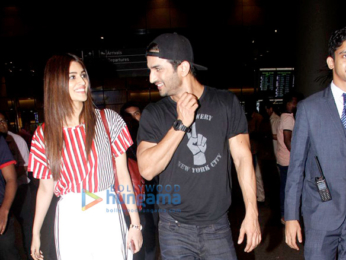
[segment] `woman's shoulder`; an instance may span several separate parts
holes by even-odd
[[[32,144],[35,143],[39,143],[40,145],[44,145],[44,123],[40,125],[39,125],[34,132],[32,139]]]
[[[34,136],[42,136],[43,138],[44,133],[44,129],[45,125],[43,122],[42,124],[38,125],[34,133]]]
[[[105,111],[104,112],[107,117],[109,116],[112,117],[116,117],[120,115],[115,111],[111,109],[107,108],[103,108],[105,109],[95,109],[95,113],[98,117],[99,116],[101,115],[101,111]]]
[[[103,109],[105,116],[106,119],[109,124],[114,124],[114,123],[122,125],[123,124],[123,120],[121,116],[115,111],[111,109],[106,108],[104,109]],[[101,115],[101,111],[103,111],[99,109],[95,109],[95,112],[98,120],[102,120]]]

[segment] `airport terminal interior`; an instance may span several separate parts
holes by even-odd
[[[134,102],[142,109],[150,103],[161,99],[156,86],[150,83],[145,53],[147,45],[157,36],[166,32],[176,32],[187,37],[193,46],[195,62],[207,67],[208,71],[198,71],[197,78],[203,85],[231,91],[238,97],[247,116],[251,107],[255,105],[259,113],[263,112],[262,102],[267,99],[273,102],[277,113],[282,112],[283,97],[286,93],[294,91],[302,97],[306,97],[326,87],[332,78],[326,64],[328,38],[333,31],[346,26],[344,14],[345,1],[337,0],[279,0],[237,0],[221,1],[171,0],[150,0],[62,2],[6,1],[0,3],[0,79],[0,111],[7,114],[10,130],[17,133],[23,128],[32,135],[38,125],[44,122],[43,99],[43,73],[46,62],[52,55],[60,53],[72,53],[82,58],[88,70],[93,100],[96,107],[114,109],[117,113],[128,100]],[[264,144],[262,148],[261,168],[266,200],[258,203],[259,217],[263,239],[261,245],[250,253],[243,253],[244,245],[236,246],[238,258],[248,260],[303,259],[303,244],[300,251],[291,250],[285,243],[284,226],[280,221],[279,196],[279,175],[272,149]],[[240,224],[244,215],[244,205],[234,169],[232,205],[229,212],[234,241],[237,241]],[[21,247],[21,234],[18,227],[17,244],[24,258],[24,253]],[[44,259],[55,259],[48,256]]]

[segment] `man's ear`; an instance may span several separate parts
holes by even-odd
[[[329,55],[326,61],[329,69],[332,69],[330,70],[334,69],[334,59],[330,56]]]
[[[186,76],[189,74],[190,68],[190,63],[186,61],[183,61],[179,66],[179,68],[181,72],[181,76],[185,77]]]

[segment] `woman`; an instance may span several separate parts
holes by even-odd
[[[33,138],[28,169],[33,172],[34,177],[40,179],[40,184],[38,189],[31,252],[34,259],[43,259],[43,255],[40,249],[40,230],[53,195],[61,196],[56,210],[55,229],[55,239],[58,258],[63,260],[90,259],[132,259],[132,253],[127,249],[132,249],[134,253],[138,252],[142,244],[141,226],[135,203],[128,203],[127,208],[130,214],[131,222],[130,228],[126,234],[125,224],[121,208],[117,202],[113,187],[114,183],[114,172],[112,166],[112,151],[116,158],[116,167],[120,185],[126,196],[132,193],[132,186],[127,167],[125,150],[131,145],[132,141],[125,123],[119,115],[111,110],[105,109],[105,113],[110,132],[111,146],[100,115],[100,111],[93,107],[90,90],[90,83],[86,69],[82,61],[74,55],[68,54],[51,57],[48,61],[45,69],[44,80],[44,104],[45,124],[37,128]]]

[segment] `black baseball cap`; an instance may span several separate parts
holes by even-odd
[[[166,33],[162,34],[153,40],[149,45],[146,52],[146,56],[155,56],[164,59],[184,61],[190,62],[197,70],[207,70],[207,68],[203,66],[194,63],[194,59],[193,50],[190,41],[185,37],[176,33]],[[149,49],[152,44],[156,44],[159,48],[159,52],[150,52]]]

